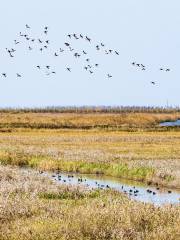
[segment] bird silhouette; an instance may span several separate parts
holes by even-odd
[[[39,65],[35,67],[39,68],[37,69],[40,69],[40,66]]]
[[[2,73],[2,76],[6,78],[7,76],[7,74],[6,73]]]
[[[67,71],[71,72],[71,68],[67,67],[67,69],[66,67]]]
[[[70,46],[70,44],[66,42],[64,43],[66,46]]]
[[[71,39],[71,34],[66,35]]]
[[[153,81],[151,81],[151,84],[153,85],[157,84]]]
[[[86,36],[86,40],[90,42],[91,42],[91,39],[90,38]]]
[[[100,48],[98,44],[96,47],[96,50],[100,50]]]
[[[83,54],[87,55],[86,54],[88,53],[83,50]]]
[[[42,40],[40,39],[38,39],[39,43],[42,43]]]
[[[32,50],[32,48],[33,47],[29,46],[29,50]]]
[[[26,25],[26,28],[29,29],[30,29],[30,27],[27,23]]]
[[[49,40],[44,41],[48,44],[49,44]]]
[[[22,77],[21,74],[17,73],[17,75],[16,73],[17,77],[20,77],[18,78]]]
[[[20,43],[19,41],[15,40],[14,41],[14,42],[16,45]]]
[[[102,42],[101,45],[103,48],[105,46]]]
[[[107,73],[108,78],[112,78],[112,75],[108,74]]]
[[[48,69],[50,69],[50,66],[48,65],[45,67]]]
[[[83,38],[83,36],[84,35],[80,34],[80,37]]]
[[[100,64],[95,64],[96,67],[100,66],[98,65]]]
[[[55,52],[54,56],[58,57],[57,56],[59,55]]]
[[[119,52],[115,51],[116,55],[119,55]]]

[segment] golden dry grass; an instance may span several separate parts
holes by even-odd
[[[84,114],[78,113],[28,113],[0,112],[0,129],[3,130],[19,128],[37,128],[35,129],[44,128],[49,128],[53,129],[64,128],[87,128],[85,129],[94,128],[115,128],[128,130],[133,131],[139,129],[137,128],[144,129],[146,128],[150,129],[154,127],[158,128],[158,124],[162,121],[171,120],[175,120],[180,118],[180,112],[168,113],[120,113],[116,114],[110,113],[88,113]]]
[[[24,165],[28,165],[36,168],[48,170],[57,169],[64,171],[78,171],[84,173],[102,173],[108,175],[132,179],[144,181],[149,181],[170,187],[176,187],[180,188],[180,132],[171,131],[161,132],[130,132],[97,130],[65,130],[22,130],[18,132],[6,133],[0,133],[0,160],[3,164]]]
[[[179,226],[180,218],[180,208],[177,206],[154,207],[153,205],[140,203],[130,200],[123,195],[112,190],[99,192],[91,192],[86,189],[70,187],[60,186],[30,170],[25,170],[16,168],[0,166],[0,240],[22,240],[26,239],[31,240],[53,240],[57,239],[62,240],[70,239],[79,240],[121,239],[126,240],[177,240],[180,236],[180,230]],[[59,195],[61,197],[46,197]]]

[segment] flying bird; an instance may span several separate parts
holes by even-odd
[[[91,39],[90,38],[86,36],[86,40],[90,42],[91,42]]]
[[[29,29],[30,29],[30,27],[27,23],[26,25],[26,28]]]
[[[108,78],[112,78],[112,75],[108,74],[107,73]]]
[[[14,41],[16,45],[20,43],[19,41],[15,40]]]
[[[70,44],[66,42],[64,43],[66,46],[70,46]]]
[[[100,50],[100,48],[98,44],[96,47],[96,50]]]
[[[2,76],[6,78],[7,76],[7,74],[6,73],[2,73]]]
[[[67,71],[71,72],[71,68],[67,67],[67,69],[66,67]]]
[[[116,55],[119,55],[119,52],[115,51]]]
[[[15,74],[18,76],[16,77],[20,77],[18,78],[22,77],[19,73]]]

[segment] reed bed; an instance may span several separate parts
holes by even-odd
[[[92,129],[96,128],[103,129],[112,129],[132,131],[143,130],[145,131],[154,129],[159,131],[163,131],[169,129],[160,127],[159,128],[159,123],[165,121],[174,121],[180,118],[180,112],[166,113],[132,113],[123,112],[117,113],[102,113],[104,112],[96,113],[61,113],[56,112],[52,113],[46,112],[36,112],[0,112],[0,131],[13,131],[20,128],[35,129]]]
[[[151,182],[155,184],[175,188],[180,188],[180,132],[171,131],[163,132],[130,132],[98,130],[63,130],[25,130],[9,133],[5,132],[0,134],[0,162],[5,165],[30,166],[37,169],[48,170],[54,170],[58,169],[62,171],[69,171],[85,173],[95,173],[147,182]]]
[[[31,240],[39,239],[48,240],[60,239],[64,240],[69,239],[82,240],[86,239],[90,240],[111,239],[136,240],[179,240],[180,232],[179,224],[180,220],[180,210],[179,206],[174,206],[154,207],[153,205],[140,203],[130,200],[124,195],[111,190],[103,191],[88,190],[84,188],[78,188],[59,185],[40,175],[36,172],[26,169],[20,169],[16,167],[0,166],[0,240],[22,240],[26,239]]]

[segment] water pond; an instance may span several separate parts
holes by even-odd
[[[104,176],[102,175],[92,175],[68,173],[43,173],[43,174],[47,175],[55,181],[59,183],[59,184],[76,185],[81,185],[87,187],[91,189],[114,189],[121,192],[125,193],[129,198],[146,203],[152,203],[156,205],[172,204],[176,204],[180,203],[180,190],[174,190],[158,187],[152,186],[148,186],[139,182],[133,181],[128,181],[117,178]]]
[[[171,127],[176,126],[180,126],[180,119],[176,121],[169,121],[160,123],[160,126]]]

